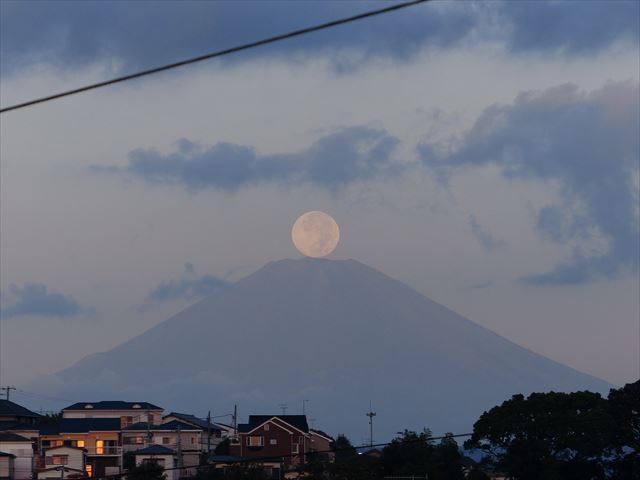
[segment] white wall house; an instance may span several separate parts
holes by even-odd
[[[37,479],[60,478],[62,476],[65,478],[86,476],[86,450],[82,448],[67,446],[49,448],[44,454],[45,460],[45,467],[37,472]],[[62,474],[61,469],[65,469]]]
[[[157,406],[147,402],[105,401],[97,402],[79,402],[62,409],[63,418],[120,418],[121,422],[121,427],[124,428],[138,422],[149,422],[153,424],[158,424],[162,422],[162,418],[163,408]]]
[[[34,468],[34,453],[32,440],[21,436],[11,432],[0,432],[0,452],[7,454],[14,455],[13,462],[13,480],[31,480]]]
[[[167,480],[178,480],[181,475],[179,471],[174,469],[178,464],[176,452],[170,448],[160,445],[154,444],[139,450],[134,453],[135,457],[135,462],[138,466],[145,463],[152,462],[156,463],[166,469]],[[182,476],[185,476],[184,472]]]

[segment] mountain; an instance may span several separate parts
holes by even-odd
[[[612,385],[534,353],[474,323],[381,272],[353,260],[306,259],[274,261],[225,290],[204,299],[140,335],[107,352],[91,355],[40,385],[82,400],[118,398],[151,401],[172,410],[189,411],[203,416],[210,409],[214,415],[228,413],[236,403],[242,415],[280,413],[279,404],[289,404],[289,413],[299,413],[303,400],[308,400],[307,411],[318,427],[333,433],[348,433],[356,443],[368,437],[367,413],[370,400],[376,413],[374,437],[381,441],[404,429],[430,428],[435,432],[468,432],[476,418],[485,410],[517,393],[554,390],[559,391],[592,390],[606,393]]]

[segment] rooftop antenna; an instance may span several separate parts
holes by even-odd
[[[368,413],[366,413],[366,416],[369,417],[370,437],[370,448],[373,448],[374,441],[373,434],[373,417],[377,416],[376,412],[372,412],[371,400],[370,402],[370,408]]]
[[[305,415],[306,415],[306,403],[310,402],[308,401],[310,400],[304,399],[302,401],[302,414]]]
[[[281,408],[283,417],[285,414],[286,416],[286,413],[288,406],[287,404],[279,404],[279,408]]]

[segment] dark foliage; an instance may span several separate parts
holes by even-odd
[[[139,465],[135,466],[128,470],[127,475],[128,480],[166,480],[166,475],[162,466],[155,462],[146,462]]]

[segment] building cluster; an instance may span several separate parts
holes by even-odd
[[[168,480],[176,480],[194,475],[198,466],[204,464],[216,469],[226,469],[239,462],[258,461],[278,479],[283,471],[307,462],[313,452],[329,452],[333,439],[325,433],[309,428],[305,415],[251,415],[247,424],[236,424],[235,420],[229,425],[199,418],[194,415],[174,412],[164,414],[164,409],[147,402],[108,401],[75,403],[63,409],[60,415],[42,416],[8,400],[0,400],[0,480],[55,479],[119,476],[132,467],[153,462],[163,467]],[[224,454],[216,453],[217,447],[226,440]]]

